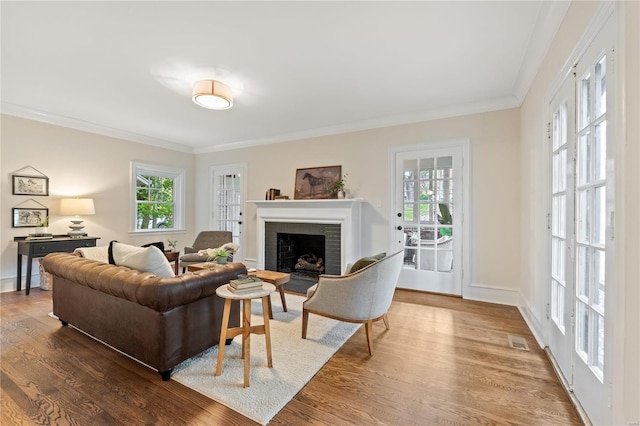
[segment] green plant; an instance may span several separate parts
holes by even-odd
[[[49,225],[49,217],[47,216],[43,218],[43,219],[38,226],[39,227],[48,227]]]
[[[167,240],[167,245],[173,250],[175,250],[177,245],[178,240]]]
[[[217,248],[213,249],[208,249],[207,251],[208,256],[206,261],[210,261],[217,260],[218,258],[222,258],[226,259],[230,254],[231,253],[227,250],[222,248]]]
[[[342,178],[335,181],[332,186],[329,192],[330,192],[331,195],[334,195],[341,191],[345,191],[344,190],[348,176],[349,175],[345,173]]]

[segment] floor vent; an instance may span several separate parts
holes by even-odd
[[[514,349],[529,351],[529,348],[525,338],[524,338],[520,336],[516,336],[508,335],[509,346]]]

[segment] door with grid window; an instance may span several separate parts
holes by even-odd
[[[404,263],[398,283],[398,287],[458,295],[462,295],[462,229],[461,225],[462,209],[462,160],[463,150],[459,145],[454,147],[395,153],[395,221],[394,238],[397,249],[404,250]]]
[[[611,337],[610,304],[605,303],[613,282],[610,265],[614,248],[612,235],[614,167],[613,154],[614,141],[611,130],[613,81],[611,69],[613,32],[609,21],[576,65],[573,72],[551,102],[551,129],[550,136],[552,149],[551,228],[551,268],[549,348],[567,382],[580,401],[592,422],[599,424],[609,424],[611,420]]]
[[[244,204],[244,186],[245,167],[240,165],[214,167],[212,170],[212,210],[211,215],[212,229],[232,232],[233,243],[240,245],[238,252],[234,255],[234,260],[238,261],[244,258],[242,226],[243,222],[242,211]]]

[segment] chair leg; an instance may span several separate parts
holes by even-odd
[[[305,309],[303,309],[302,324],[302,338],[305,339],[306,339],[307,331],[308,320],[309,312]]]
[[[368,320],[365,324],[367,342],[370,356],[371,355],[373,355],[373,320]]]
[[[387,330],[391,329],[390,328],[390,327],[388,319],[386,312],[383,316],[383,320]]]

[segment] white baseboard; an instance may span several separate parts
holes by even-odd
[[[17,277],[10,277],[8,278],[4,278],[0,279],[0,293],[16,291],[17,281]],[[40,286],[40,278],[39,274],[33,274],[31,278],[31,288],[38,287]],[[22,280],[21,284],[22,286],[22,291],[24,291],[26,287],[26,276],[22,276]]]
[[[518,306],[520,291],[517,289],[476,284],[471,284],[463,290],[463,298],[465,299],[514,306]]]
[[[520,312],[541,349],[546,347],[546,337],[545,326],[541,324],[534,312],[529,303],[521,297],[518,306]]]

